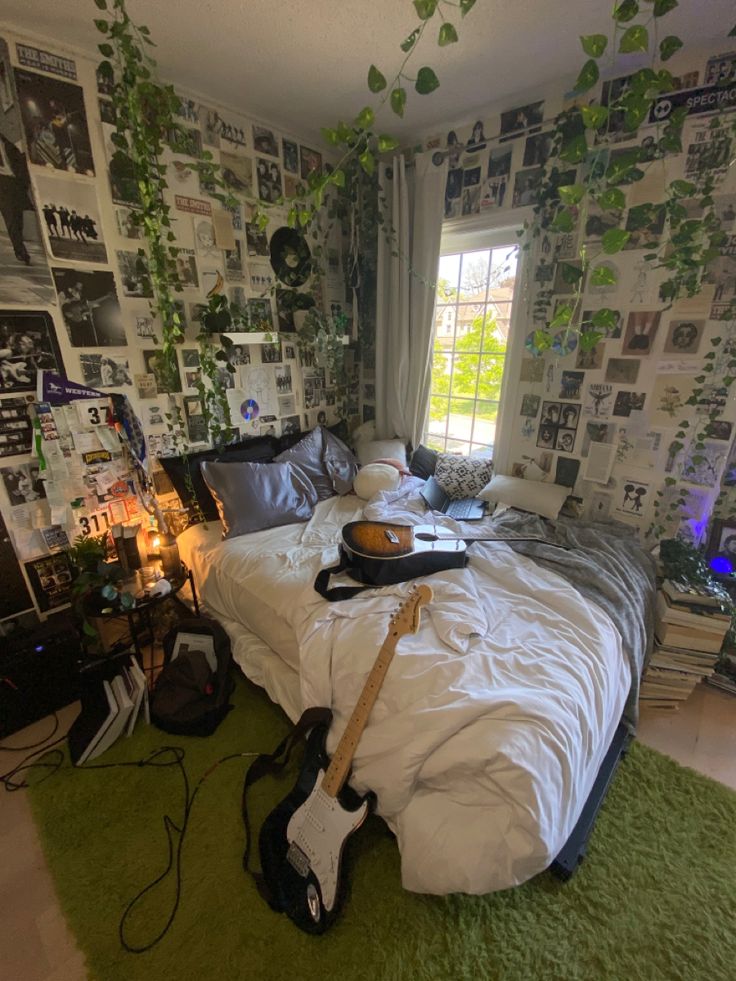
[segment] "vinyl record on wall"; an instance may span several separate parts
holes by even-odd
[[[270,259],[273,270],[280,281],[288,286],[295,287],[303,285],[311,275],[312,263],[309,247],[304,237],[297,230],[286,227],[282,227],[273,234],[270,244]]]

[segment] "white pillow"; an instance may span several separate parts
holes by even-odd
[[[402,476],[397,469],[392,465],[380,463],[371,463],[360,469],[353,483],[353,492],[363,500],[368,500],[380,491],[395,490],[399,485]]]
[[[355,446],[359,462],[363,466],[380,459],[397,459],[406,466],[406,446],[399,438],[389,440],[373,440],[360,442]]]
[[[553,519],[557,517],[564,502],[570,493],[570,489],[557,484],[532,481],[510,476],[496,475],[478,495],[479,499],[501,504],[537,514],[543,517]]]

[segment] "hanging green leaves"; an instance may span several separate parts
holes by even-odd
[[[403,117],[406,104],[407,96],[406,90],[402,87],[398,87],[393,89],[390,96],[390,104],[394,113],[400,117]]]
[[[617,276],[615,272],[610,266],[603,264],[599,264],[593,269],[590,280],[592,285],[603,287],[613,285],[617,282]]]
[[[442,24],[439,32],[438,41],[438,45],[443,47],[456,42],[459,40],[457,32],[455,28],[451,23],[447,22]]]
[[[655,0],[653,10],[654,17],[658,18],[663,16],[674,9],[678,6],[678,0]]]
[[[386,134],[378,135],[378,153],[384,153],[392,151],[399,147],[399,141],[395,138]]]
[[[589,59],[583,66],[574,85],[574,92],[581,93],[587,91],[596,84],[600,76],[598,65],[594,59]]]
[[[585,185],[568,185],[559,187],[558,191],[560,198],[565,204],[574,205],[580,202],[586,192]]]
[[[598,195],[596,199],[601,208],[605,210],[622,209],[626,206],[626,199],[624,193],[618,188],[608,188]]]
[[[620,39],[619,50],[622,53],[647,52],[649,44],[649,37],[647,29],[640,25],[633,25],[626,30]]]
[[[385,76],[380,71],[373,63],[370,67],[368,74],[368,88],[373,93],[377,93],[385,89],[387,84]]]
[[[606,35],[600,34],[592,34],[594,35],[581,36],[580,39],[583,50],[587,54],[592,58],[598,59],[606,50],[608,39]]]
[[[371,107],[365,106],[355,118],[355,125],[358,129],[365,130],[370,128],[375,120],[375,115],[373,110]]]
[[[416,28],[411,33],[400,45],[401,50],[408,53],[421,35],[421,28]]]
[[[416,91],[422,95],[429,94],[434,91],[439,87],[440,83],[434,71],[431,67],[425,66],[420,68],[416,79],[415,86]]]
[[[679,37],[672,35],[668,35],[660,42],[659,47],[660,57],[662,61],[667,61],[678,51],[683,47],[683,43]]]
[[[609,111],[608,107],[597,105],[581,106],[580,111],[585,127],[591,129],[600,129],[606,122],[609,116]]]
[[[637,0],[621,0],[623,1],[614,8],[613,17],[617,23],[626,23],[633,19],[639,12],[639,5]]]
[[[475,4],[476,0],[460,0],[460,4],[461,16],[463,17],[467,15]]]
[[[609,228],[601,240],[601,247],[607,255],[613,255],[624,247],[631,237],[631,233],[626,231],[622,228]]]
[[[420,19],[424,21],[430,19],[434,14],[437,8],[438,0],[413,0],[413,4]]]

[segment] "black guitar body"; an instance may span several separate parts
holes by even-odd
[[[287,836],[287,828],[294,813],[303,805],[314,789],[320,770],[326,771],[330,762],[325,749],[328,725],[317,725],[311,731],[307,741],[304,759],[297,782],[293,789],[265,820],[259,836],[259,850],[263,878],[268,889],[270,907],[279,912],[285,912],[300,929],[311,934],[323,934],[337,917],[344,902],[347,890],[344,869],[344,850],[338,863],[338,884],[336,900],[329,911],[323,904],[319,882],[311,870],[305,876],[299,873],[288,859],[289,843]],[[356,811],[365,801],[373,809],[376,797],[369,793],[364,799],[346,784],[337,799],[347,811]]]
[[[383,557],[372,558],[354,551],[343,543],[340,548],[346,564],[345,573],[357,582],[378,587],[409,581],[413,579],[454,568],[464,568],[468,562],[467,551],[431,551],[427,550],[389,560]]]

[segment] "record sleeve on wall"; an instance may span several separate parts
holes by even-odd
[[[21,310],[0,310],[0,393],[32,391],[36,388],[38,370],[50,370],[63,375],[64,369],[52,318],[45,311]]]
[[[34,164],[72,173],[94,176],[95,172],[89,136],[82,88],[76,84],[23,69],[15,69],[16,87],[30,161]]]

